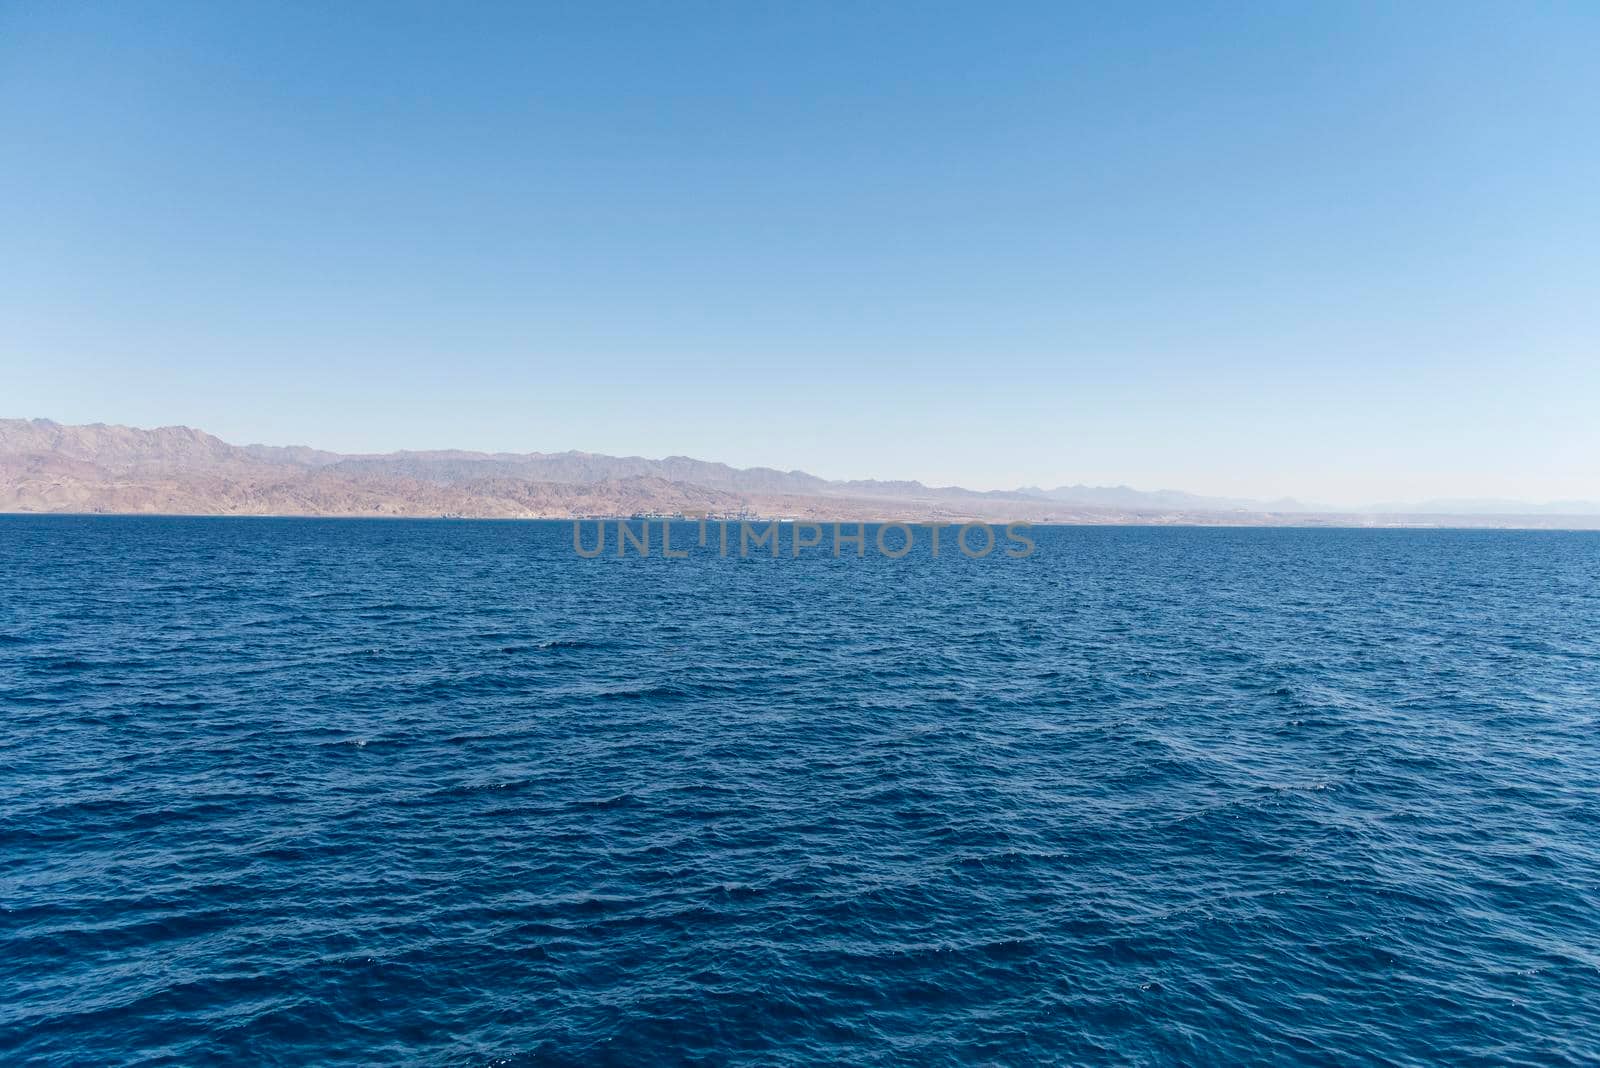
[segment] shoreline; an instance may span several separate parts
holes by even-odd
[[[1475,531],[1510,531],[1588,533],[1600,532],[1600,516],[1441,515],[1435,519],[1428,517],[1386,518],[1322,513],[1265,520],[1189,514],[1174,517],[1141,519],[1136,517],[1034,519],[993,516],[910,517],[905,515],[868,517],[804,516],[707,516],[708,523],[876,525],[891,523],[955,526],[968,523],[996,526],[1018,523],[1037,528],[1070,527],[1221,529]],[[699,517],[648,515],[518,516],[284,512],[236,512],[13,510],[0,509],[0,518],[59,518],[238,519],[354,520],[436,522],[562,523],[665,522],[697,524]]]

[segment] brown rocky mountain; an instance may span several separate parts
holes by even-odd
[[[849,520],[1018,520],[1071,523],[1339,524],[1440,525],[1440,515],[1357,516],[1256,510],[1188,495],[1100,489],[1101,499],[1076,499],[1064,491],[981,492],[902,481],[830,481],[799,471],[744,469],[678,456],[657,460],[576,452],[515,454],[444,451],[346,455],[298,446],[234,445],[188,426],[146,429],[100,424],[69,426],[42,419],[0,419],[0,512],[547,518],[690,513]],[[1597,526],[1600,521],[1546,516],[1450,516],[1451,525],[1510,526]]]
[[[839,517],[1003,516],[1008,509],[986,495],[895,483],[892,492],[874,494],[872,483],[831,483],[803,472],[736,468],[680,456],[657,460],[573,452],[516,454],[448,451],[345,455],[302,447],[238,446],[187,426],[144,429],[100,424],[72,426],[37,420],[0,420],[0,510],[125,513],[546,517],[692,512]],[[1013,501],[1020,516],[1029,517],[1051,510],[1021,497]]]

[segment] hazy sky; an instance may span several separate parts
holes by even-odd
[[[689,455],[847,476],[911,477],[986,488],[1083,482],[1346,502],[1470,495],[1600,499],[1600,4],[1585,3],[1037,4],[652,3],[648,4],[0,3],[0,415],[206,428],[228,439],[358,450],[443,447]]]

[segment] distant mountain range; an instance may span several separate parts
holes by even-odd
[[[1600,501],[1573,500],[1541,503],[1491,498],[1432,499],[1419,502],[1386,502],[1354,509],[1304,502],[1291,498],[1264,500],[1202,496],[1174,490],[1140,491],[1126,486],[1104,487],[1075,485],[1046,490],[1026,486],[1019,493],[1039,498],[1088,506],[1143,509],[1157,508],[1221,512],[1237,511],[1283,513],[1389,515],[1520,516],[1539,515],[1588,516],[1600,515]]]
[[[1353,514],[1287,500],[1265,501],[1201,496],[1177,491],[1076,485],[997,492],[926,486],[916,481],[828,480],[797,470],[737,467],[680,456],[652,459],[575,452],[522,454],[436,451],[346,455],[300,446],[232,445],[195,428],[142,429],[102,424],[70,426],[43,419],[0,419],[0,511],[369,516],[567,517],[689,513],[818,519],[985,520],[1020,519],[1034,522],[1379,525],[1414,522],[1428,524],[1443,514],[1466,520],[1463,525],[1583,526],[1600,524],[1555,522],[1552,517],[1600,516],[1600,505],[1591,501],[1535,505],[1506,501],[1433,501],[1418,505],[1382,505]]]
[[[1072,485],[1045,490],[1034,487],[1023,487],[1018,493],[1036,498],[1099,507],[1146,509],[1173,509],[1218,512],[1244,511],[1253,512],[1324,512],[1332,510],[1307,505],[1292,499],[1266,501],[1238,498],[1209,497],[1173,490],[1141,491],[1123,485],[1108,487],[1102,486]]]

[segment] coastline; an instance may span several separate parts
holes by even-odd
[[[1000,514],[984,516],[907,514],[849,515],[820,513],[804,515],[709,516],[708,521],[793,524],[797,523],[878,525],[887,523],[960,525],[967,522],[999,526],[1015,522],[1034,527],[1333,530],[1600,532],[1600,516],[1510,515],[1366,516],[1354,513],[1287,513],[1265,517],[1241,517],[1193,513],[1171,516],[1108,515],[1104,517],[1032,518]],[[84,518],[359,520],[433,522],[653,522],[696,523],[699,517],[626,514],[545,515],[421,514],[394,512],[321,512],[97,510],[86,511],[0,508],[0,518],[39,517]]]

